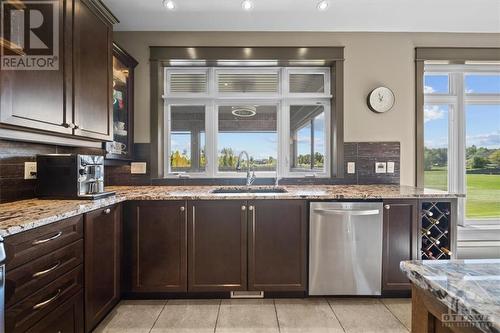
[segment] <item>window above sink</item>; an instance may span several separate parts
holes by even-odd
[[[240,151],[248,151],[251,167],[258,177],[330,177],[331,110],[330,67],[307,67],[229,68],[211,67],[181,68],[165,67],[163,126],[164,177],[215,178],[245,177],[236,168]],[[241,167],[246,170],[246,160]]]

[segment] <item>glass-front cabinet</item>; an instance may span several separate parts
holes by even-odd
[[[113,45],[113,128],[113,141],[105,143],[106,155],[106,159],[119,160],[133,160],[133,103],[134,69],[138,62],[119,46],[115,42]]]

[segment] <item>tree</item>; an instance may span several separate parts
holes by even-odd
[[[478,156],[474,156],[472,159],[471,167],[474,169],[480,169],[484,168],[488,164],[488,160],[486,158]]]
[[[494,165],[496,167],[500,167],[500,149],[498,149],[491,153],[488,158],[490,163]]]

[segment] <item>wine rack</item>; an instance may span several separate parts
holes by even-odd
[[[450,259],[452,254],[451,250],[451,239],[450,230],[452,214],[451,213],[451,202],[421,202],[421,208],[420,219],[421,223],[420,228],[421,259],[426,260],[431,260]]]

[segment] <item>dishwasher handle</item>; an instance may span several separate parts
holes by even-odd
[[[314,209],[314,213],[327,214],[341,215],[350,216],[361,216],[376,215],[380,214],[380,210],[376,209],[368,210],[362,210],[342,209]]]

